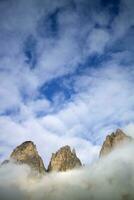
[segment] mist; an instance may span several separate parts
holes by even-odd
[[[25,165],[8,164],[0,166],[0,200],[16,200],[20,199],[27,200],[37,200],[35,199],[44,200],[84,200],[103,200],[130,199],[134,199],[134,161],[133,156],[134,152],[134,148],[133,144],[129,144],[122,147],[120,147],[104,158],[100,159],[96,162],[89,166],[83,167],[80,169],[73,170],[65,172],[60,172],[46,173],[42,178],[31,176],[31,171],[29,167]]]

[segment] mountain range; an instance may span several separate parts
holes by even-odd
[[[82,163],[76,154],[75,149],[71,150],[71,147],[67,145],[62,147],[55,153],[53,153],[47,169],[44,165],[43,161],[38,152],[35,144],[31,141],[26,141],[20,145],[15,148],[11,154],[9,159],[4,161],[2,164],[10,163],[11,162],[19,164],[24,164],[28,165],[31,169],[39,174],[44,174],[48,172],[55,171],[65,171],[70,170],[76,168],[82,167]],[[117,129],[116,132],[114,132],[110,135],[107,136],[104,142],[100,151],[100,159],[106,156],[113,150],[120,145],[122,145],[125,143],[133,141],[131,137],[126,135],[121,129]]]

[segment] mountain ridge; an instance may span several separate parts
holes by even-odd
[[[75,149],[71,150],[71,148],[68,144],[60,148],[56,153],[52,153],[52,154],[47,170],[45,167],[42,159],[38,153],[36,146],[32,141],[25,141],[14,149],[10,156],[9,160],[5,160],[2,164],[6,164],[12,161],[15,163],[20,164],[27,164],[32,170],[36,171],[40,174],[45,174],[46,172],[59,171],[65,171],[84,166],[82,164],[82,163],[76,154]],[[126,135],[121,129],[117,129],[116,131],[111,134],[106,136],[106,139],[105,139],[101,148],[99,156],[100,158],[106,156],[119,145],[126,143],[124,142],[129,142],[133,140],[131,137]]]

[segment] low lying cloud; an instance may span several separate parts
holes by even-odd
[[[80,169],[66,172],[54,173],[46,174],[43,178],[39,179],[34,178],[30,177],[30,169],[26,166],[20,166],[9,164],[0,167],[0,199],[5,200],[25,199],[26,200],[30,199],[33,200],[39,199],[40,200],[83,200],[106,200],[115,200],[134,199],[134,189],[133,191],[134,183],[134,161],[133,157],[134,149],[134,144],[130,144],[113,151],[111,154],[105,158],[101,159],[92,165],[88,167],[84,167]]]

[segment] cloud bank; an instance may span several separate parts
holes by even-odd
[[[0,196],[2,200],[15,199],[28,199],[35,200],[33,199],[46,200],[64,200],[71,199],[69,200],[87,199],[102,200],[107,199],[111,200],[115,199],[120,200],[128,199],[130,200],[134,198],[134,193],[133,189],[134,185],[134,173],[133,169],[134,167],[134,163],[133,159],[134,147],[132,143],[121,148],[115,150],[108,156],[96,162],[90,166],[81,168],[82,169],[68,171],[68,172],[51,173],[46,175],[40,179],[31,177],[30,174],[30,169],[26,166],[19,166],[11,164],[7,164],[4,166],[0,167]]]

